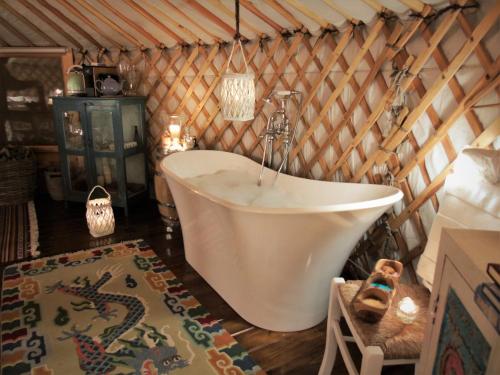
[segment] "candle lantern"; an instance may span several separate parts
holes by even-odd
[[[168,121],[164,131],[162,135],[162,154],[168,154],[174,152],[180,151],[184,151],[190,149],[194,147],[195,139],[189,133],[188,127],[184,126],[183,121],[183,117],[180,115],[169,115]]]
[[[87,223],[90,233],[94,237],[102,237],[114,233],[115,223],[114,216],[111,204],[111,195],[101,186],[96,184],[89,194],[86,205],[86,215]],[[91,199],[92,193],[98,188],[103,190],[107,197]]]
[[[418,307],[410,297],[405,297],[398,303],[398,308],[396,314],[401,321],[406,324],[410,324],[414,322],[417,316],[418,311]]]

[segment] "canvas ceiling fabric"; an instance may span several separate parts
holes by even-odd
[[[217,40],[232,41],[234,22],[234,0],[196,0],[206,10],[205,14],[199,11],[199,7],[193,7],[188,1],[174,0],[168,3],[149,0],[140,2],[140,8],[126,1],[111,1],[108,6],[97,0],[88,0],[84,2],[70,2],[70,9],[56,0],[47,0],[48,7],[36,2],[30,2],[28,7],[17,0],[6,0],[7,7],[0,7],[0,17],[8,20],[18,30],[37,46],[54,45],[13,13],[19,12],[58,44],[75,48],[79,48],[54,27],[44,17],[54,20],[78,41],[84,49],[96,48],[95,44],[87,37],[79,35],[64,22],[58,22],[54,15],[54,9],[62,11],[63,15],[80,27],[91,36],[101,45],[107,48],[124,46],[130,48],[140,46],[155,47],[155,39],[169,47],[179,43],[160,24],[171,30],[187,44],[196,43],[198,37],[203,43],[212,44]],[[318,34],[321,28],[329,24],[342,29],[352,18],[368,24],[375,19],[378,10],[361,0],[279,0],[278,4],[295,20],[293,23],[279,12],[266,0],[242,1],[240,7],[241,33],[244,38],[252,40],[257,39],[262,35],[275,36],[278,32],[249,9],[253,7],[273,21],[283,30],[295,30],[301,24],[311,33]],[[380,5],[405,18],[413,10],[399,0],[379,0]],[[0,24],[0,33],[9,45],[19,46],[26,45],[26,41]],[[141,26],[152,38],[137,33],[120,15]],[[449,3],[442,0],[423,0],[422,2],[438,8]],[[97,27],[98,32],[89,25],[81,21],[82,14]],[[208,12],[219,18],[225,26],[217,23],[207,16]],[[120,29],[132,34],[135,43],[124,36]],[[143,12],[153,15],[160,23],[156,25]],[[113,24],[103,21],[98,14],[112,20]],[[113,46],[110,40],[116,41],[117,45]],[[196,25],[204,25],[202,30]]]

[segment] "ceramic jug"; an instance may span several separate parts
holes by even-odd
[[[123,82],[119,82],[108,75],[104,80],[96,80],[96,88],[98,92],[104,95],[116,95],[121,91],[123,86]]]

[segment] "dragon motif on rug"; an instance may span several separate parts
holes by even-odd
[[[120,304],[126,308],[127,314],[121,323],[107,327],[98,337],[88,336],[92,323],[83,329],[79,329],[74,324],[69,331],[62,331],[63,336],[59,337],[60,341],[71,339],[76,346],[80,368],[87,374],[106,374],[111,372],[119,366],[125,366],[133,369],[132,374],[140,373],[145,370],[151,373],[154,366],[158,374],[168,374],[174,369],[188,366],[190,362],[178,356],[176,347],[169,343],[168,337],[159,332],[156,328],[142,322],[146,312],[145,304],[138,298],[134,296],[107,292],[102,291],[102,287],[112,279],[120,276],[121,272],[119,265],[102,269],[98,274],[98,279],[93,285],[87,277],[74,279],[71,284],[67,285],[60,281],[46,288],[46,293],[60,292],[85,299],[80,303],[71,302],[74,311],[95,310],[97,314],[94,319],[103,319],[107,321],[117,317],[117,310],[112,308],[111,304]],[[132,329],[135,333],[135,337],[129,341],[119,337]],[[110,348],[112,344],[120,345],[119,349],[113,352]]]

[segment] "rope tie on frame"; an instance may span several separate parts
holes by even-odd
[[[429,24],[435,21],[439,18],[444,14],[450,11],[461,10],[473,9],[475,10],[479,9],[480,5],[478,1],[475,1],[471,3],[464,5],[452,4],[443,8],[432,14],[425,16],[419,13],[414,13],[410,14],[410,17],[417,18],[421,18],[428,24]]]

